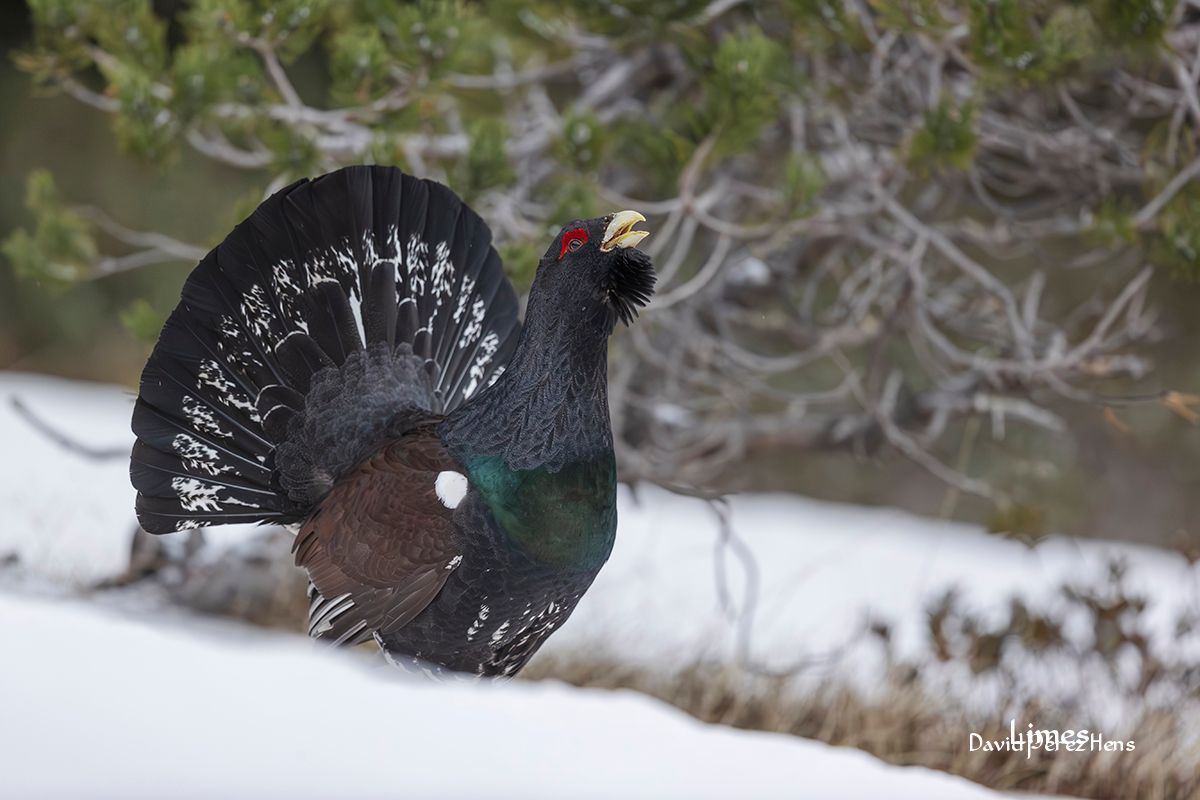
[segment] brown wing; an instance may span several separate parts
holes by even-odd
[[[437,497],[436,480],[440,471],[466,472],[447,454],[431,425],[415,429],[382,450],[338,482],[300,528],[294,547],[296,563],[307,570],[312,584],[309,629],[310,635],[345,645],[367,640],[374,632],[389,633],[408,623],[432,601],[458,563],[462,552],[453,532],[452,513]]]

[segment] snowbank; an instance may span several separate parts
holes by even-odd
[[[134,394],[120,387],[22,373],[0,372],[0,439],[5,457],[0,459],[0,558],[15,556],[28,573],[74,585],[87,585],[121,574],[129,563],[131,536],[137,528],[127,455],[134,441],[130,426]],[[53,443],[17,412],[13,401],[20,402],[38,418],[88,450],[109,454],[101,458],[88,458]],[[255,526],[233,526],[213,531],[218,542],[234,541],[252,531]]]
[[[46,797],[197,798],[459,797],[518,798],[760,797],[881,798],[921,800],[989,798],[999,795],[944,773],[885,765],[864,753],[788,737],[703,725],[668,707],[633,693],[574,689],[551,683],[440,684],[390,678],[391,671],[367,671],[351,655],[322,652],[297,640],[221,636],[214,625],[201,632],[152,627],[77,604],[0,595],[0,613],[9,645],[0,667],[0,754],[0,796],[32,800]]]
[[[1200,636],[1176,636],[1175,625],[1184,609],[1198,610],[1200,571],[1172,552],[1118,543],[1051,538],[1033,549],[965,525],[926,519],[895,510],[844,506],[789,496],[741,496],[731,500],[732,541],[723,537],[712,509],[699,501],[646,489],[635,495],[622,490],[617,544],[611,560],[566,626],[551,639],[538,658],[591,653],[665,673],[704,658],[776,669],[825,656],[823,674],[870,685],[880,677],[880,650],[841,649],[859,637],[869,618],[887,622],[897,655],[913,658],[928,651],[927,610],[933,600],[952,587],[982,619],[1007,616],[1012,596],[1047,611],[1063,606],[1062,585],[1104,586],[1111,559],[1126,563],[1126,586],[1148,599],[1144,633],[1165,651],[1200,660]],[[13,553],[26,573],[83,584],[119,573],[126,564],[134,519],[124,457],[91,463],[52,444],[13,413],[9,398],[18,396],[48,422],[89,445],[119,450],[129,446],[130,395],[123,389],[0,372],[0,435],[21,457],[0,459],[0,508],[7,509],[0,530],[0,558]],[[1135,718],[1118,699],[1107,663],[1084,675],[1077,661],[1036,661],[1019,678],[1026,695],[1081,708],[1086,717],[1103,721]],[[1013,700],[1013,689],[999,681],[990,694],[981,678],[961,664],[929,671],[939,688],[986,714]],[[211,528],[214,546],[245,539],[251,532]],[[1077,630],[1076,642],[1091,634]]]
[[[951,586],[985,618],[1007,615],[1011,596],[1045,607],[1059,605],[1063,584],[1095,585],[1106,580],[1110,560],[1128,564],[1128,587],[1149,597],[1149,632],[1161,645],[1177,644],[1174,624],[1181,609],[1196,607],[1200,572],[1177,553],[1125,543],[1051,538],[1032,548],[964,524],[924,518],[896,510],[845,506],[786,495],[750,495],[730,498],[732,542],[722,537],[716,514],[705,503],[652,488],[621,496],[618,542],[613,556],[570,621],[547,647],[575,648],[603,643],[629,658],[651,664],[689,660],[700,654],[726,661],[739,654],[768,670],[786,667],[802,655],[833,651],[857,635],[871,618],[888,622],[897,651],[906,656],[926,650],[925,617],[928,603]]]
[[[132,512],[127,464],[118,459],[88,460],[57,447],[20,417],[13,406],[14,397],[82,445],[101,450],[131,448],[133,435],[128,431],[133,398],[128,392],[115,387],[24,374],[0,373],[0,439],[4,444],[5,457],[0,460],[0,508],[5,509],[0,531],[0,555],[15,555],[32,571],[43,576],[82,583],[117,575],[128,562],[130,537],[137,524]]]

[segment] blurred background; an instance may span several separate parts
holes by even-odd
[[[582,663],[563,647],[531,666],[533,675],[646,690],[707,719],[854,744],[901,763],[927,763],[993,785],[1103,797],[1180,796],[1196,790],[1196,739],[1178,702],[1198,700],[1195,631],[1200,524],[1200,8],[1194,0],[825,0],[514,3],[262,0],[33,0],[0,6],[0,368],[132,388],[189,269],[266,195],[296,179],[354,163],[386,163],[448,183],[489,221],[514,283],[524,290],[548,238],[562,221],[629,207],[645,212],[661,283],[655,303],[613,342],[609,376],[622,479],[659,503],[629,507],[621,535],[685,502],[652,486],[702,498],[728,493],[783,493],[729,509],[693,498],[673,513],[735,548],[725,557],[745,570],[732,588],[711,584],[714,567],[697,554],[698,589],[730,620],[730,653],[655,671],[617,658]],[[832,546],[845,564],[829,588],[857,582],[899,542],[907,556],[877,578],[896,594],[842,596],[848,628],[822,659],[861,661],[870,641],[883,700],[804,674],[785,719],[771,716],[786,669],[757,663],[733,684],[722,668],[754,662],[740,619],[771,587],[790,592],[821,568],[812,553]],[[1063,696],[1027,678],[1045,656],[1078,685],[1070,706],[1152,734],[1172,758],[1139,747],[1140,762],[1044,762],[1020,776],[1003,758],[965,760],[943,721],[1001,709],[1066,708]],[[288,570],[285,538],[270,533],[253,559],[237,549],[206,563],[137,536],[128,563],[97,579],[109,590],[159,575],[168,601],[282,627],[299,625],[304,583]],[[87,432],[65,386],[13,382],[9,393],[49,427]],[[795,609],[824,596],[817,578],[754,633],[803,662],[824,648],[779,632],[817,624]],[[918,682],[946,680],[942,668],[962,670],[961,697],[992,696],[988,711],[931,701]],[[1000,581],[970,611],[954,587],[977,583],[981,563],[1025,574],[1016,585]],[[60,452],[26,412],[9,411],[10,434]],[[806,543],[776,551],[753,531],[784,533]],[[125,436],[116,411],[99,428]],[[899,605],[898,621],[871,610]]]
[[[704,2],[631,7],[401,4],[243,3],[37,3],[39,24],[21,3],[5,3],[0,230],[7,232],[0,311],[0,365],[131,385],[193,259],[184,256],[211,247],[273,187],[347,163],[387,162],[446,181],[486,213],[517,282],[527,281],[547,230],[565,219],[631,203],[651,214],[668,298],[622,348],[618,398],[627,476],[729,489],[777,489],[963,518],[1027,536],[1053,531],[1182,546],[1200,536],[1200,432],[1187,405],[1161,403],[1197,392],[1197,202],[1187,169],[1195,156],[1195,115],[1174,67],[1191,63],[1190,5],[1056,4],[883,2],[855,11],[837,2],[796,1],[712,13]],[[270,37],[301,104],[320,113],[292,114],[258,51],[238,39]],[[948,238],[922,244],[922,297],[902,256],[929,237],[897,221],[878,191]],[[113,226],[167,235],[183,248],[165,253],[113,233]],[[1087,339],[1109,308],[1118,318],[1085,351],[1058,358]],[[1145,266],[1153,271],[1120,308],[1113,305]],[[685,375],[656,369],[666,361],[687,367]],[[1031,320],[1007,318],[1018,303]],[[948,486],[949,471],[971,478]]]

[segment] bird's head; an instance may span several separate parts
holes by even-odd
[[[637,315],[637,309],[648,302],[654,291],[655,275],[650,256],[636,247],[650,233],[635,227],[646,218],[638,212],[626,210],[593,219],[573,221],[564,226],[552,242],[541,259],[531,292],[531,304],[539,294],[539,300],[558,306],[561,312],[591,320],[598,313],[602,314],[610,332],[617,319],[629,324]]]

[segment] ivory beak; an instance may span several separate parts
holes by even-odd
[[[599,249],[603,252],[608,252],[615,248],[623,248],[636,247],[649,233],[648,231],[634,230],[634,226],[640,222],[644,222],[646,218],[638,212],[630,210],[624,210],[614,214],[605,232],[603,241]]]

